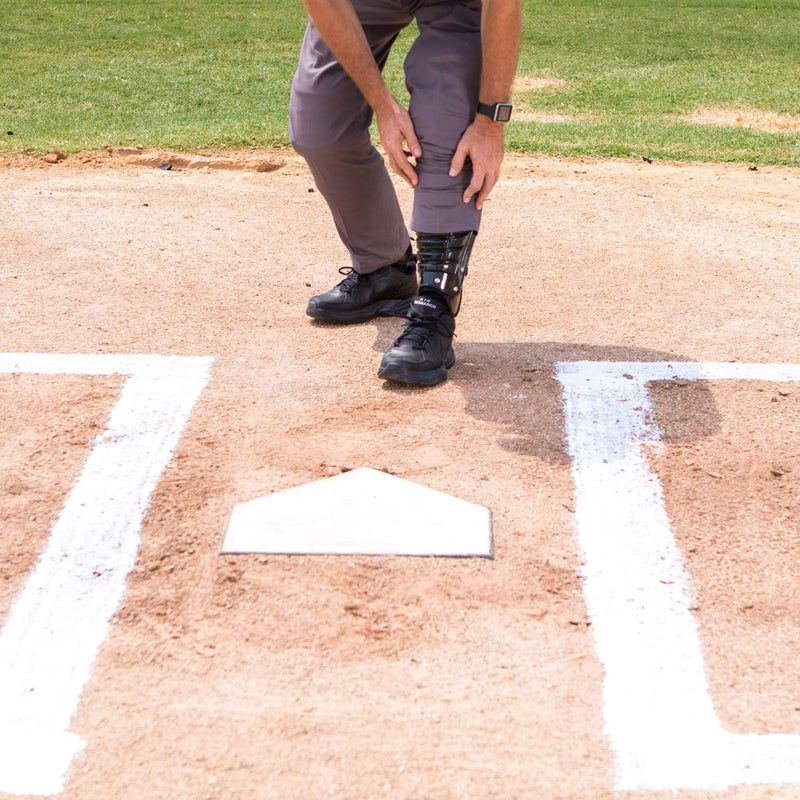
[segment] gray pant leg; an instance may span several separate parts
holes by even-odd
[[[292,88],[290,106],[290,139],[295,149],[306,159],[318,188],[329,205],[339,235],[351,255],[354,270],[363,274],[400,259],[409,247],[409,236],[391,179],[381,156],[370,141],[369,132],[372,113],[361,92],[341,67],[311,22],[306,32]],[[367,36],[380,66],[384,64],[397,33],[413,18],[392,8],[385,9],[384,17],[366,16],[362,7],[370,7],[369,2],[355,2]],[[400,19],[386,20],[387,14]]]
[[[406,80],[411,97],[409,110],[424,154],[417,166],[419,183],[415,190],[411,226],[413,230],[429,233],[448,233],[479,229],[481,212],[475,209],[474,199],[465,205],[461,199],[473,175],[469,161],[460,175],[454,179],[449,177],[450,164],[461,136],[474,118],[478,101],[481,66],[480,1],[452,2],[448,0],[432,0],[421,5],[416,15],[420,33],[405,61]]]

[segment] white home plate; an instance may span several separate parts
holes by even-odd
[[[492,557],[491,517],[489,509],[376,470],[363,468],[264,497],[235,506],[220,553],[335,554]]]

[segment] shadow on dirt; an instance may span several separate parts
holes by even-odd
[[[562,361],[685,362],[691,360],[679,354],[649,349],[551,342],[511,343],[456,342],[456,350],[458,361],[449,374],[449,381],[457,385],[466,399],[466,412],[477,418],[499,424],[505,429],[498,442],[509,451],[559,464],[570,464],[566,446],[561,387],[555,378],[555,364]],[[702,381],[666,381],[650,383],[650,394],[656,420],[664,442],[685,443],[709,437],[720,430],[720,418],[707,382]],[[396,326],[390,327],[380,322],[374,350],[384,351],[391,343]],[[385,382],[384,391],[409,393],[436,391],[436,387],[420,388]]]

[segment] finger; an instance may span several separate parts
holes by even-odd
[[[467,152],[466,148],[459,144],[452,160],[449,172],[449,177],[455,177],[459,175],[463,168]]]
[[[406,142],[412,154],[415,158],[422,158],[422,149],[412,125],[410,124],[408,128],[404,132]]]
[[[403,140],[402,133],[398,132],[398,138],[387,147],[387,151],[393,170],[402,177],[408,183],[413,187],[417,184],[418,180],[414,167],[410,162],[403,147]]]
[[[401,176],[410,186],[415,187],[419,181],[415,170],[412,164],[406,158],[402,158],[399,163]]]
[[[476,211],[482,208],[483,204],[490,194],[494,186],[497,181],[496,177],[487,175],[484,179],[483,184],[479,192],[475,202]]]
[[[463,202],[468,203],[474,195],[480,191],[483,185],[483,173],[474,173],[472,178],[463,195]]]
[[[413,188],[416,186],[417,180],[416,175],[412,173],[411,175],[410,175],[397,165],[392,164],[392,168],[393,172],[402,178],[409,186]]]
[[[418,179],[415,171],[409,161],[404,157],[398,159],[390,152],[387,153],[392,170],[406,181],[412,188],[416,186]]]

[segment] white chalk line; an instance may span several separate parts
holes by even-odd
[[[599,656],[605,668],[604,703],[606,729],[616,760],[616,789],[629,790],[725,789],[738,784],[773,783],[800,783],[800,735],[736,735],[723,730],[710,696],[698,628],[691,611],[693,604],[690,580],[667,517],[661,485],[647,465],[641,444],[660,440],[646,384],[650,381],[678,379],[800,381],[800,365],[719,363],[560,362],[556,374],[563,388],[567,438],[576,489],[576,521],[583,560],[583,586]]]
[[[70,493],[33,571],[11,607],[0,637],[0,792],[46,796],[63,792],[64,778],[75,756],[84,748],[84,742],[68,728],[109,627],[109,621],[123,599],[126,577],[135,563],[141,525],[150,497],[165,466],[170,462],[185,424],[210,375],[211,358],[129,355],[0,354],[0,372],[51,375],[129,375],[103,433],[96,437],[82,471]]]

